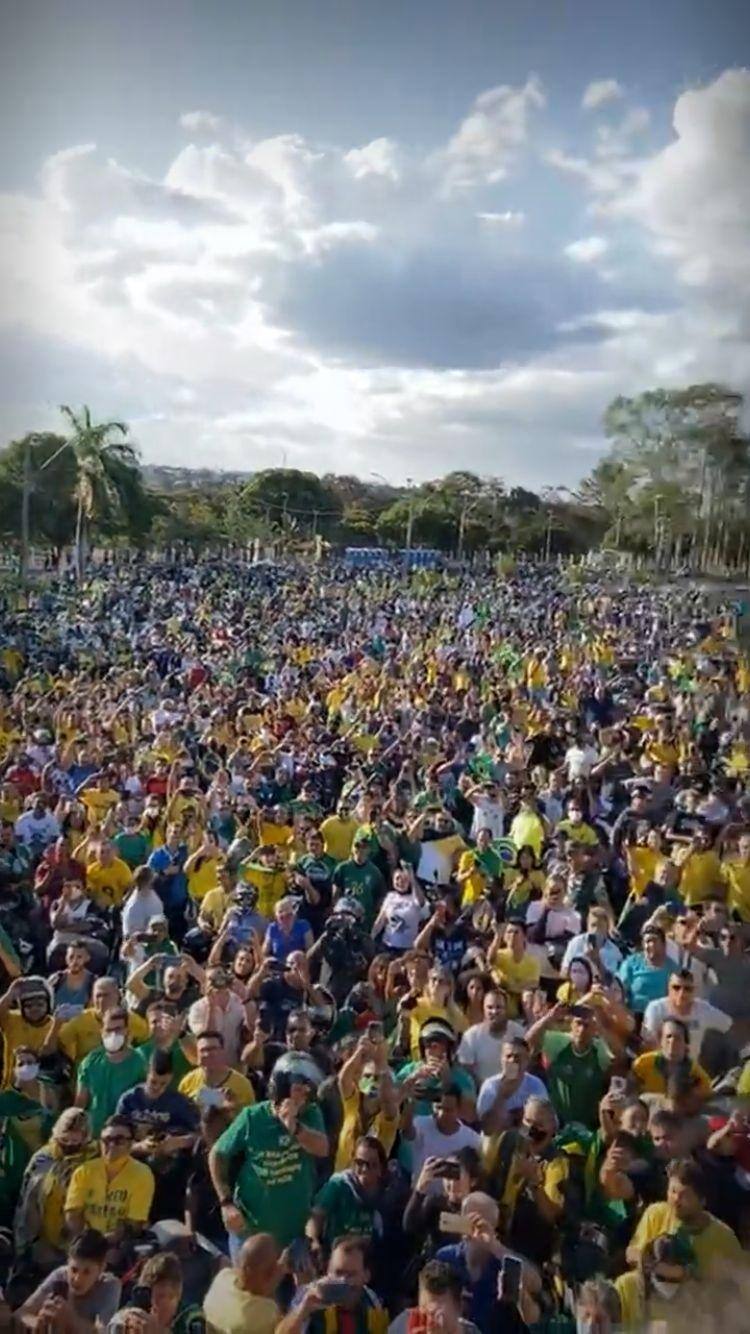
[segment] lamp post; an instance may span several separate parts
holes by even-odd
[[[22,587],[25,591],[28,582],[30,547],[30,501],[33,488],[31,446],[38,444],[42,437],[37,433],[32,433],[26,439],[24,444],[22,486],[21,521],[21,551],[20,574]],[[71,442],[66,440],[58,449],[43,462],[37,470],[39,474],[50,466],[68,446]]]

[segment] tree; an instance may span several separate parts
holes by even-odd
[[[257,474],[242,490],[239,504],[250,513],[264,516],[269,524],[280,531],[288,531],[290,520],[295,518],[297,531],[311,535],[330,532],[340,518],[343,507],[339,498],[313,473],[290,469],[267,469]]]
[[[84,548],[89,528],[94,524],[116,529],[124,519],[123,527],[136,517],[136,505],[144,497],[139,482],[138,455],[133,445],[123,440],[129,431],[127,425],[119,421],[93,422],[87,405],[77,415],[68,405],[61,405],[61,411],[72,429],[67,441],[75,462],[75,479],[73,494],[76,507],[75,542],[77,575],[82,579],[84,567]]]

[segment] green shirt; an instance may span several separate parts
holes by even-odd
[[[194,1067],[185,1055],[181,1042],[177,1039],[169,1049],[169,1054],[172,1060],[173,1073],[169,1088],[177,1090],[180,1082],[184,1076],[192,1071]],[[147,1063],[157,1048],[152,1037],[145,1042],[138,1045],[138,1052],[143,1055]]]
[[[611,1055],[603,1042],[596,1039],[584,1053],[578,1054],[573,1050],[570,1035],[562,1032],[548,1032],[544,1037],[542,1050],[546,1069],[545,1080],[551,1101],[563,1126],[574,1121],[593,1129],[598,1125],[598,1105],[604,1094],[607,1082],[606,1072],[611,1062]]]
[[[311,1209],[315,1186],[315,1160],[284,1127],[275,1114],[268,1100],[243,1109],[215,1143],[216,1153],[227,1159],[241,1158],[234,1191],[235,1202],[245,1217],[249,1233],[269,1232],[282,1247],[302,1235]],[[320,1109],[313,1105],[305,1108],[300,1117],[301,1124],[310,1129],[324,1132],[324,1123]]]
[[[118,855],[133,871],[147,861],[150,851],[150,842],[143,833],[137,832],[130,833],[123,832],[116,835],[112,841],[117,850]]]
[[[379,869],[370,861],[360,864],[351,859],[340,863],[336,868],[333,879],[334,886],[361,904],[365,915],[365,925],[370,929],[375,919],[376,909],[385,892],[385,882]]]
[[[78,1088],[86,1090],[89,1096],[87,1110],[91,1121],[93,1137],[98,1138],[105,1121],[115,1113],[120,1096],[125,1092],[144,1081],[147,1068],[146,1060],[140,1050],[129,1050],[122,1061],[112,1061],[103,1047],[97,1047],[82,1060],[78,1072]]]
[[[326,1214],[324,1240],[329,1248],[336,1238],[348,1235],[371,1237],[375,1230],[376,1213],[374,1205],[370,1205],[363,1201],[352,1185],[349,1172],[342,1172],[334,1175],[324,1184],[315,1199],[314,1206],[322,1210]]]

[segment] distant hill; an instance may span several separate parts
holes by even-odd
[[[149,464],[145,464],[142,468],[145,483],[150,489],[162,492],[171,492],[185,490],[202,489],[240,483],[248,480],[253,476],[253,472],[228,471],[206,468],[194,468]]]

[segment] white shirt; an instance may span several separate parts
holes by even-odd
[[[164,915],[164,909],[162,901],[153,889],[135,891],[130,894],[122,909],[122,933],[125,938],[134,934],[145,931],[151,918]]]
[[[644,1013],[643,1031],[648,1033],[651,1038],[658,1039],[662,1024],[666,1018],[677,1018],[688,1027],[690,1037],[689,1048],[690,1057],[695,1061],[699,1060],[702,1043],[707,1032],[713,1030],[723,1033],[728,1032],[732,1025],[732,1018],[708,1002],[697,998],[693,1000],[689,1016],[678,1015],[671,1009],[668,997],[649,1002]]]
[[[231,993],[226,1010],[212,1003],[205,997],[195,1002],[188,1011],[188,1026],[193,1036],[208,1030],[221,1032],[224,1041],[224,1050],[227,1062],[234,1066],[239,1064],[241,1052],[241,1032],[245,1019],[245,1008],[237,996]]]
[[[598,751],[593,747],[588,745],[583,747],[575,745],[569,748],[565,756],[565,764],[569,780],[588,777],[598,758]]]
[[[57,819],[47,811],[40,819],[31,811],[26,811],[18,818],[15,824],[14,831],[17,837],[25,844],[37,842],[44,846],[56,840],[60,835],[60,829]]]
[[[584,932],[574,937],[569,942],[562,960],[561,972],[566,973],[572,960],[576,958],[587,958],[588,944],[588,933]],[[609,940],[605,940],[604,944],[599,947],[599,956],[604,967],[608,972],[614,974],[622,961],[622,954],[618,947]]]
[[[504,829],[504,809],[502,801],[485,798],[479,798],[475,800],[472,820],[471,831],[472,838],[476,840],[480,828],[490,828],[493,840],[502,837]]]
[[[549,1093],[543,1081],[536,1076],[532,1075],[527,1072],[523,1076],[516,1091],[503,1101],[503,1107],[505,1111],[510,1112],[522,1109],[529,1097],[538,1097],[545,1101],[549,1101]],[[477,1114],[480,1119],[490,1112],[495,1103],[502,1076],[497,1073],[482,1084],[477,1101]]]
[[[384,945],[392,949],[411,949],[419,931],[420,924],[428,914],[428,908],[419,904],[413,893],[405,894],[392,891],[386,895],[381,908],[385,921],[382,938]]]
[[[414,1130],[414,1138],[411,1142],[412,1154],[412,1180],[416,1181],[427,1157],[443,1157],[455,1155],[460,1149],[469,1146],[481,1152],[481,1136],[462,1122],[453,1134],[447,1135],[439,1130],[432,1115],[415,1117],[413,1122]]]
[[[486,1022],[473,1025],[462,1036],[457,1055],[459,1063],[468,1068],[480,1084],[499,1072],[502,1048],[507,1041],[524,1036],[524,1029],[515,1021],[509,1020],[502,1035],[493,1037]]]

